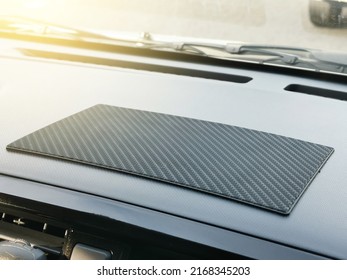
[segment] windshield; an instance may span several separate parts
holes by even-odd
[[[334,61],[346,61],[347,49],[347,1],[311,0],[292,0],[288,1],[266,0],[125,0],[0,0],[1,16],[19,16],[89,31],[99,34],[117,35],[122,34],[131,34],[139,36],[143,34],[152,34],[161,35],[188,40],[198,39],[201,43],[211,39],[226,42],[242,42],[247,44],[273,46],[282,46],[294,48],[306,48],[337,53],[346,56],[342,59],[335,56]]]

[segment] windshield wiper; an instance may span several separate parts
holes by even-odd
[[[78,29],[55,24],[39,20],[29,18],[13,16],[0,16],[0,32],[12,33],[26,35],[32,35],[48,37],[56,38],[57,37],[66,39],[81,40],[110,40],[110,38],[104,35],[82,30]]]
[[[164,41],[154,40],[149,32],[142,32],[139,39],[125,39],[113,36],[107,36],[102,34],[65,26],[54,24],[39,20],[20,17],[8,16],[0,16],[0,32],[38,36],[50,38],[61,38],[69,40],[78,41],[95,42],[103,44],[120,45],[131,47],[158,50],[167,50],[196,55],[218,58],[256,62],[262,64],[278,64],[308,68],[317,71],[330,71],[334,72],[347,73],[347,58],[345,54],[341,60],[341,56],[331,55],[326,55],[322,56],[325,52],[318,51],[302,48],[265,45],[260,45],[237,43],[228,43],[222,44],[194,41],[190,42],[184,41]]]
[[[282,63],[283,65],[298,66],[304,66],[312,69],[316,71],[324,70],[337,72],[346,73],[347,69],[347,63],[341,63],[336,57],[330,60],[328,56],[323,59],[319,58],[323,52],[302,48],[280,46],[262,45],[258,45],[238,43],[232,43],[220,44],[200,42],[164,42],[152,40],[149,34],[147,34],[144,39],[138,41],[138,46],[151,49],[168,49],[176,51],[212,57],[219,57],[222,55],[216,55],[213,51],[221,52],[224,53],[223,58],[252,60],[262,64],[271,63]]]
[[[224,52],[225,53],[233,55],[238,55],[246,53],[250,54],[259,54],[271,56],[275,56],[282,60],[285,64],[294,64],[298,61],[299,57],[298,56],[282,52],[272,50],[271,51],[272,47],[257,46],[240,45],[231,43],[223,44],[202,43],[196,42],[165,42],[161,43],[157,42],[153,43],[140,41],[138,45],[144,48],[155,49],[171,49],[177,51],[185,52],[189,52],[201,55],[210,56],[209,51],[203,49],[210,49]],[[297,49],[294,50],[297,51]]]

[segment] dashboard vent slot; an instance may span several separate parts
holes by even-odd
[[[17,216],[6,213],[1,213],[1,221],[10,224],[16,225],[21,227],[26,228],[39,232],[44,233],[55,236],[60,238],[64,238],[66,233],[66,229],[51,225],[44,222],[40,222],[30,219]]]
[[[301,93],[312,95],[329,98],[347,101],[347,92],[331,90],[329,89],[320,88],[297,84],[291,84],[284,88],[287,91]]]
[[[114,67],[118,67],[138,70],[155,72],[200,78],[216,80],[237,83],[241,83],[241,84],[250,82],[253,78],[246,76],[226,73],[211,71],[200,70],[191,68],[186,68],[152,64],[137,62],[126,61],[102,58],[100,57],[83,56],[79,55],[46,51],[38,50],[24,49],[20,50],[27,56],[59,60],[76,62],[83,63],[88,63],[98,65],[104,65]]]
[[[46,224],[45,223],[46,228],[44,230],[45,233],[59,237],[64,238],[66,235],[66,231],[68,231],[64,228],[61,228],[54,226]]]

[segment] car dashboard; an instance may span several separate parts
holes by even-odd
[[[0,239],[4,241],[25,240],[33,248],[43,251],[46,259],[347,259],[346,223],[347,215],[346,167],[347,144],[347,87],[343,77],[335,77],[330,74],[234,61],[208,63],[209,59],[194,57],[185,61],[186,56],[157,52],[111,51],[22,41],[17,39],[1,39],[0,114]],[[167,114],[247,128],[333,147],[335,151],[311,183],[289,215],[283,215],[242,203],[164,182],[60,159],[5,150],[8,144],[39,129],[97,104],[103,104]]]

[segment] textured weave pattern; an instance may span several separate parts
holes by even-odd
[[[51,156],[130,173],[179,185],[237,200],[285,214],[289,213],[306,188],[325,162],[333,152],[333,148],[276,135],[233,126],[150,112],[103,105],[97,105],[88,109],[45,127],[8,145],[7,150],[17,150]]]

